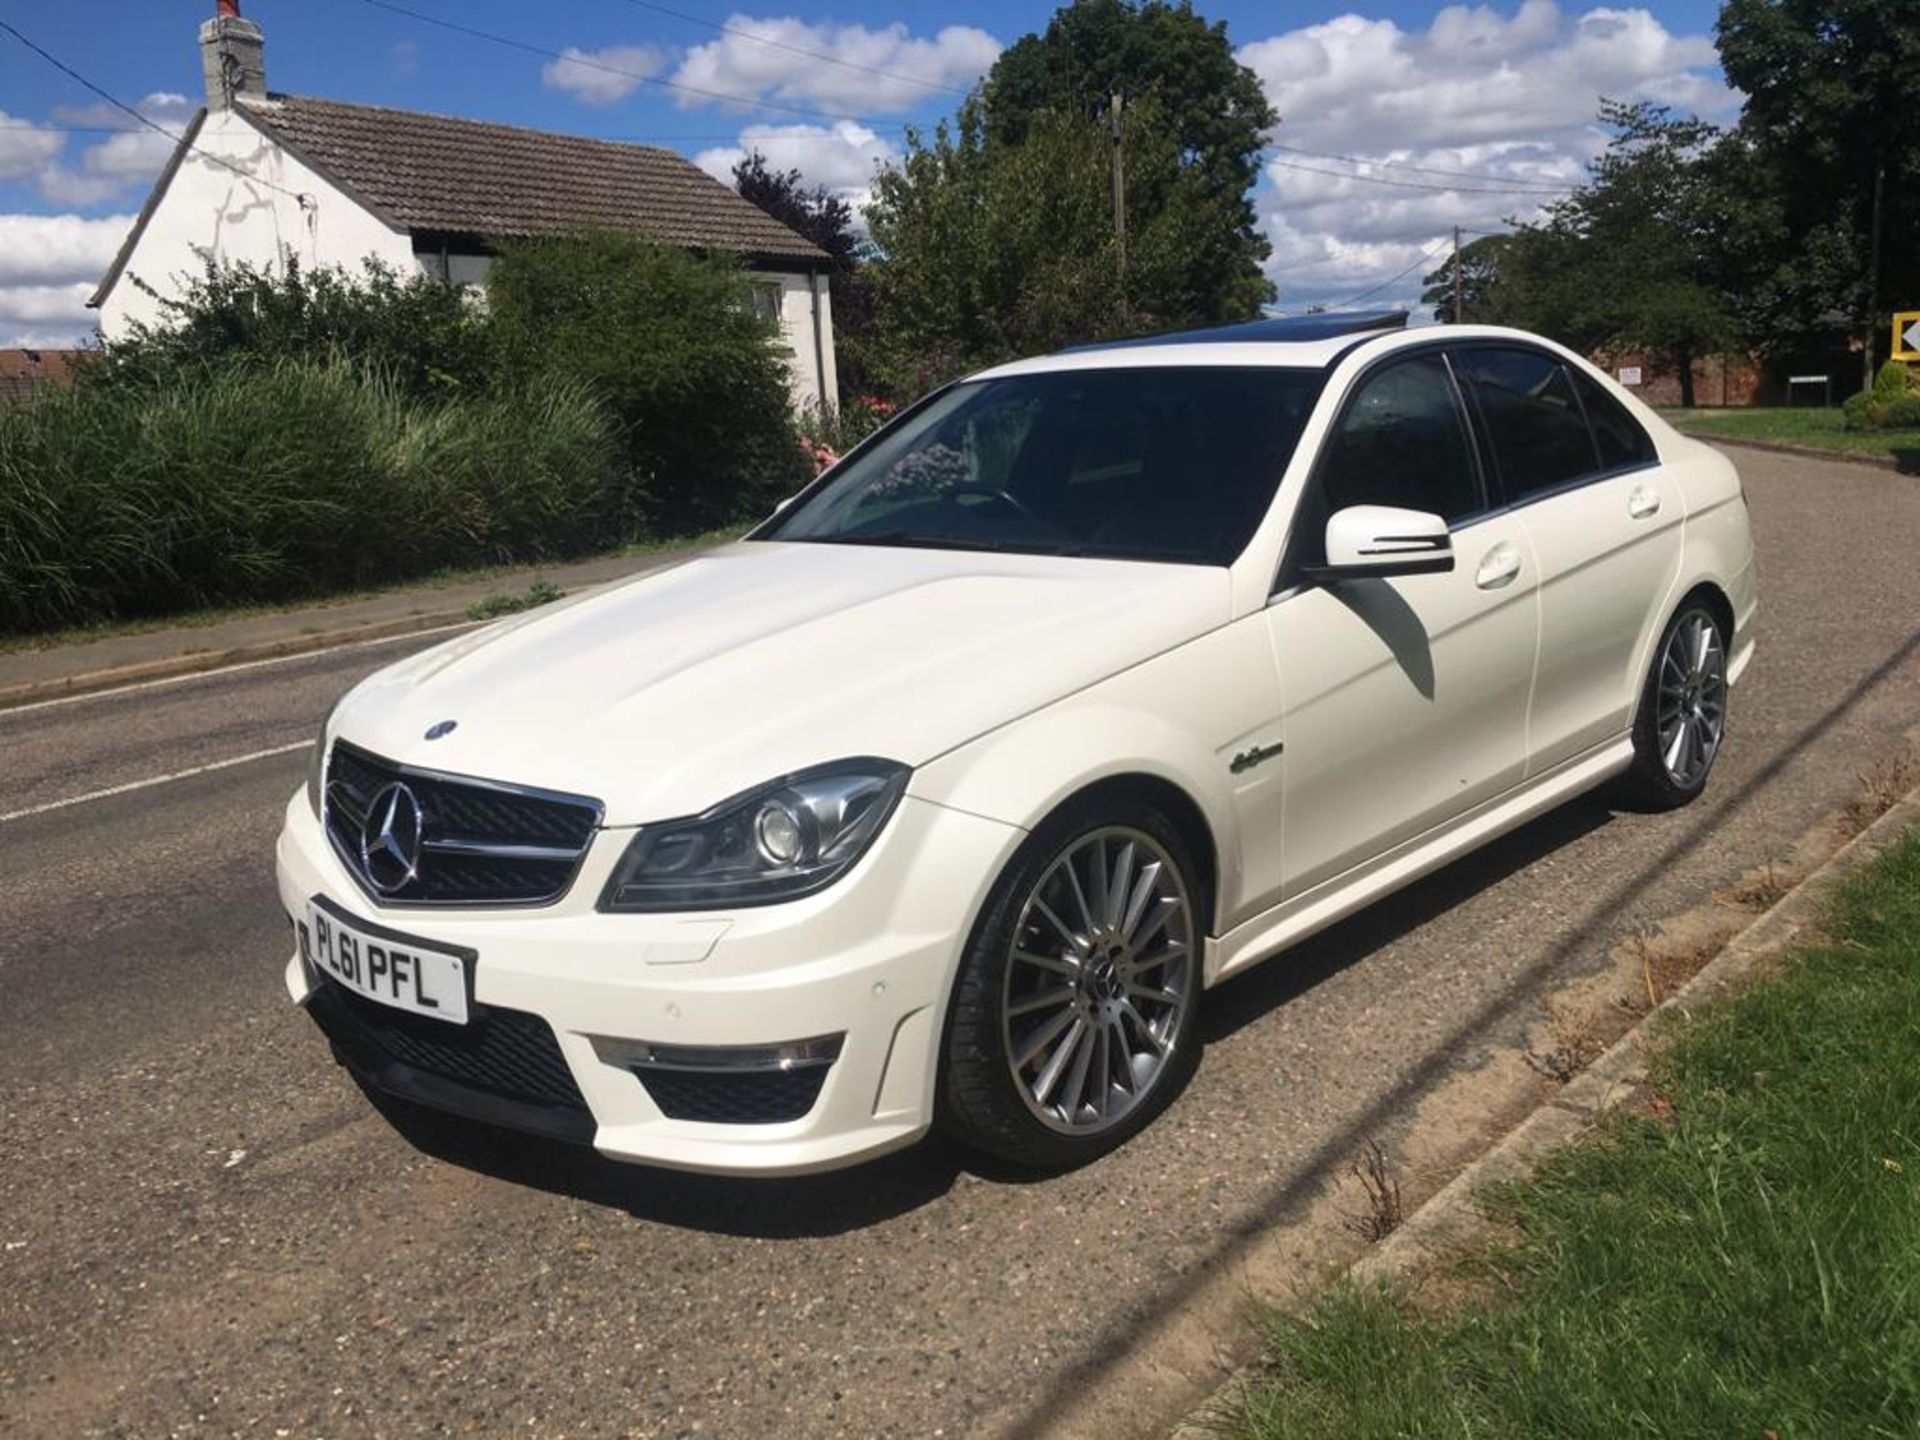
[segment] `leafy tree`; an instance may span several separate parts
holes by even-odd
[[[862,395],[875,383],[868,336],[872,327],[872,290],[862,266],[862,245],[851,204],[823,186],[805,187],[799,169],[772,170],[763,154],[756,150],[745,155],[733,168],[734,187],[739,194],[820,247],[831,259],[829,278],[838,376],[843,394]]]
[[[1678,373],[1684,404],[1692,404],[1692,364],[1697,357],[1734,341],[1742,329],[1731,297],[1738,285],[1739,234],[1751,222],[1729,184],[1730,169],[1722,154],[1723,137],[1713,126],[1651,103],[1602,102],[1601,121],[1615,132],[1606,152],[1592,165],[1590,182],[1550,207],[1545,222],[1520,227],[1487,255],[1495,262],[1481,303],[1502,322],[1540,331],[1581,349],[1641,349],[1664,356]],[[1450,276],[1450,268],[1429,277],[1429,283]]]
[[[871,267],[883,362],[895,388],[911,393],[966,369],[1100,337],[1250,316],[1271,292],[1256,268],[1244,271],[1226,288],[1218,280],[1238,246],[1232,211],[1199,175],[1182,164],[1179,140],[1148,101],[1129,120],[1127,264],[1121,271],[1112,213],[1111,141],[1103,121],[1054,111],[1033,116],[1020,144],[992,143],[980,105],[968,102],[953,126],[940,125],[930,140],[912,134],[902,164],[879,175],[867,216],[880,259]]]
[[[1753,320],[1765,339],[1784,342],[1885,320],[1890,301],[1920,300],[1920,248],[1910,242],[1920,225],[1920,110],[1912,94],[1920,68],[1920,17],[1912,0],[1725,0],[1716,29],[1722,65],[1730,84],[1747,95],[1740,128],[1776,230],[1765,267],[1756,275]],[[1869,293],[1873,196],[1877,176],[1882,186],[1881,275],[1877,293]]]
[[[982,86],[986,143],[996,149],[1024,144],[1042,115],[1069,115],[1103,123],[1116,93],[1128,110],[1147,102],[1186,179],[1180,195],[1204,204],[1210,224],[1222,228],[1190,262],[1187,281],[1199,318],[1214,320],[1244,318],[1272,295],[1260,267],[1271,252],[1251,200],[1266,134],[1279,120],[1254,73],[1236,60],[1223,22],[1209,23],[1192,9],[1191,0],[1075,0],[1054,13],[1045,31],[1020,38],[1000,56]],[[1123,118],[1128,186],[1136,186],[1136,124]]]
[[[509,374],[550,373],[580,382],[613,413],[625,448],[630,479],[626,501],[632,534],[651,524],[673,529],[713,526],[753,514],[800,486],[806,473],[791,415],[786,367],[765,325],[746,302],[745,277],[730,259],[700,256],[624,234],[604,232],[584,236],[522,241],[507,246],[487,279],[488,312],[501,359]]]
[[[858,247],[852,206],[823,186],[805,187],[799,169],[771,170],[765,156],[756,149],[734,164],[732,174],[736,192],[819,247],[833,260],[836,271],[850,271],[856,262]]]
[[[1459,321],[1470,324],[1517,324],[1501,287],[1503,264],[1514,244],[1512,236],[1497,234],[1480,237],[1462,246],[1459,255],[1461,312]],[[1454,259],[1450,256],[1446,264],[1423,277],[1422,304],[1431,308],[1438,319],[1449,324],[1454,321]]]

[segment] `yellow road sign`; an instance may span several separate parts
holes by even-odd
[[[1896,312],[1893,317],[1891,358],[1900,361],[1920,361],[1920,311]]]

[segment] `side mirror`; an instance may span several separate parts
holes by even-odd
[[[1455,565],[1447,523],[1440,515],[1397,507],[1362,505],[1344,508],[1331,515],[1325,529],[1325,565],[1305,567],[1304,578],[1319,584],[1343,579],[1376,578],[1450,572]]]

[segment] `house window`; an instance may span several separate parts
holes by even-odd
[[[749,285],[752,312],[758,318],[771,324],[779,324],[781,311],[781,286],[776,282],[756,282]]]

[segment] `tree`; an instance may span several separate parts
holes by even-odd
[[[805,187],[799,169],[771,170],[765,156],[755,149],[734,164],[732,174],[736,192],[828,253],[836,272],[851,271],[857,260],[858,243],[851,204],[823,186]]]
[[[1678,372],[1684,404],[1693,404],[1692,365],[1698,356],[1735,341],[1741,329],[1732,296],[1740,283],[1738,260],[1750,218],[1727,182],[1731,171],[1720,149],[1725,140],[1714,127],[1656,104],[1603,101],[1600,119],[1614,134],[1605,153],[1592,165],[1590,182],[1549,207],[1546,221],[1518,227],[1494,253],[1498,265],[1487,286],[1486,305],[1503,322],[1546,333],[1580,349],[1643,349],[1665,357]]]
[[[1760,298],[1753,317],[1768,341],[1787,342],[1867,322],[1876,335],[1891,301],[1920,297],[1920,248],[1910,242],[1920,225],[1920,111],[1911,94],[1920,66],[1920,21],[1913,0],[1725,0],[1716,32],[1727,82],[1746,95],[1740,128],[1779,229],[1765,270],[1755,278]],[[1875,183],[1881,188],[1878,285],[1871,284]]]
[[[1216,223],[1229,226],[1233,244],[1212,243],[1192,266],[1191,286],[1214,302],[1202,307],[1209,319],[1241,318],[1246,297],[1270,251],[1251,200],[1266,134],[1280,121],[1253,72],[1236,60],[1223,22],[1208,23],[1187,0],[1075,0],[1054,14],[1044,32],[1021,37],[999,57],[983,85],[987,143],[999,147],[1022,144],[1041,115],[1066,114],[1103,122],[1116,94],[1130,107],[1150,101],[1192,182],[1182,192],[1202,197]]]
[[[1461,322],[1472,324],[1514,324],[1501,288],[1503,262],[1513,246],[1512,236],[1497,234],[1480,237],[1464,245],[1459,252]],[[1423,277],[1422,304],[1431,308],[1438,319],[1449,324],[1455,320],[1454,258],[1450,256],[1445,265]]]
[[[1055,14],[1045,33],[1023,37],[1001,56],[980,90],[930,136],[910,131],[903,161],[879,173],[867,215],[874,244],[876,347],[893,385],[908,391],[968,367],[1104,336],[1251,318],[1274,293],[1261,265],[1269,250],[1249,198],[1264,130],[1276,121],[1255,77],[1235,60],[1223,29],[1166,0],[1078,0]],[[1124,248],[1115,223],[1116,165],[1124,178]],[[1110,100],[1125,96],[1117,127]]]
[[[823,186],[805,187],[799,169],[774,170],[758,150],[746,154],[733,168],[734,187],[739,194],[822,249],[830,258],[829,276],[838,379],[843,394],[860,395],[873,387],[876,379],[869,351],[872,307],[872,290],[863,269],[862,245],[851,204]]]
[[[912,393],[967,369],[1088,340],[1252,315],[1270,291],[1257,269],[1222,286],[1223,254],[1237,249],[1233,216],[1201,179],[1181,164],[1178,141],[1146,101],[1129,121],[1127,264],[1119,267],[1110,180],[1111,142],[1104,123],[1069,113],[1038,114],[1017,146],[991,143],[979,105],[968,103],[953,126],[941,125],[929,141],[912,134],[903,163],[879,175],[868,217],[879,258],[871,267],[883,362],[896,390]]]
[[[624,233],[603,233],[520,241],[507,246],[486,279],[490,324],[507,374],[551,374],[582,384],[617,420],[630,474],[627,531],[702,529],[758,513],[802,484],[806,469],[791,416],[786,366],[767,328],[747,303],[745,278],[730,260],[651,243]]]

